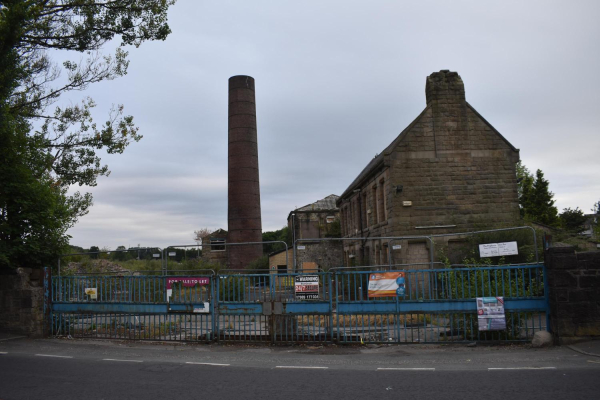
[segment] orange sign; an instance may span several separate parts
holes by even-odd
[[[405,296],[405,276],[404,272],[385,272],[381,273],[373,273],[369,274],[368,297],[394,297],[398,296],[403,297]]]

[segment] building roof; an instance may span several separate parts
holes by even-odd
[[[337,210],[336,202],[339,196],[332,194],[328,196],[315,202],[293,210],[298,212],[305,211],[309,211],[332,210]]]
[[[296,209],[292,211],[288,214],[288,221],[292,213],[298,212],[303,213],[308,213],[318,211],[333,211],[337,212],[339,209],[336,204],[336,203],[339,198],[336,194],[332,194],[322,199],[315,201],[315,202]]]
[[[427,106],[390,144],[380,153],[372,159],[342,194],[342,195],[338,197],[338,201],[346,197],[364,181],[369,178],[384,165],[384,156],[390,153],[396,146],[396,145],[406,137],[406,133],[410,131],[413,127],[425,114],[430,107],[431,106]],[[471,110],[486,124],[515,152],[520,152],[505,138],[484,118],[467,102],[465,102],[467,107]]]

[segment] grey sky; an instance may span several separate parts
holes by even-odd
[[[425,107],[425,76],[446,68],[462,75],[468,101],[521,152],[521,159],[530,170],[543,169],[559,209],[579,207],[587,213],[600,197],[600,133],[600,80],[596,77],[600,67],[600,1],[345,1],[180,1],[169,12],[169,23],[173,32],[165,42],[145,43],[139,49],[129,48],[131,64],[127,77],[90,87],[83,95],[91,95],[98,104],[96,118],[100,122],[112,104],[124,103],[126,113],[133,115],[144,139],[131,145],[123,155],[102,157],[113,173],[91,189],[96,203],[70,232],[73,244],[83,246],[162,246],[192,243],[193,231],[202,227],[227,229],[227,82],[230,76],[242,74],[256,78],[257,111],[263,231],[284,227],[288,211],[332,194],[341,194],[372,157],[385,148]]]

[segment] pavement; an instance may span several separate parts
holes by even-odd
[[[600,340],[589,341],[570,345],[545,348],[534,348],[527,344],[509,345],[424,344],[351,346],[319,345],[270,346],[265,344],[204,344],[198,343],[101,340],[56,338],[46,339],[31,339],[7,335],[0,335],[0,353],[27,357],[40,354],[93,360],[118,359],[154,362],[193,363],[210,363],[271,368],[281,365],[316,366],[340,369],[419,368],[439,368],[457,370],[477,370],[489,368],[540,368],[544,367],[578,368],[582,366],[600,367]]]
[[[534,348],[527,344],[507,345],[424,344],[347,346],[322,345],[271,346],[263,344],[194,344],[175,342],[144,342],[77,339],[32,339],[11,337],[0,342],[0,400],[41,398],[62,400],[75,399],[138,399],[149,400],[166,398],[237,400],[266,398],[307,399],[389,399],[407,398],[481,399],[482,395],[488,400],[522,399],[551,399],[596,398],[600,390],[600,359],[596,356],[600,340],[565,346]]]
[[[574,344],[570,344],[565,346],[571,349],[582,354],[596,357],[600,357],[600,338],[595,340],[588,340]]]

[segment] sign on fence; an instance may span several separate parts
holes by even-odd
[[[319,298],[319,275],[301,275],[295,277],[295,295],[297,300],[313,300]]]
[[[506,330],[506,324],[503,297],[480,297],[476,299],[477,303],[478,323],[479,331],[485,331]]]
[[[480,257],[495,257],[511,255],[518,255],[518,250],[517,241],[511,242],[496,243],[484,244],[479,244]]]
[[[97,299],[97,288],[85,288],[85,294],[91,297],[89,298],[93,300]]]
[[[184,287],[195,287],[196,285],[203,286],[210,284],[210,277],[166,277],[166,288],[167,302],[169,302],[172,295],[173,284],[180,283]]]
[[[368,297],[405,297],[405,276],[404,272],[385,272],[383,273],[373,273],[369,274]]]

